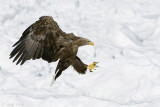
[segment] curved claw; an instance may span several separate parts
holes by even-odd
[[[99,62],[93,62],[92,64],[88,65],[88,67],[86,68],[88,68],[90,72],[94,72],[91,70],[93,70],[99,66],[95,65]]]

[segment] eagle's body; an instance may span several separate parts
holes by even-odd
[[[67,69],[71,64],[77,72],[84,75],[87,69],[88,65],[84,64],[76,55],[77,55],[78,49],[80,46],[89,45],[95,45],[88,39],[75,36],[73,33],[66,33],[61,30],[58,25],[53,19],[51,16],[41,16],[40,19],[27,28],[23,33],[22,36],[13,46],[16,46],[12,52],[11,51],[10,58],[15,57],[13,61],[16,61],[18,58],[17,64],[19,64],[20,62],[21,65],[26,61],[30,59],[34,59],[33,60],[41,58],[44,60],[45,60],[50,63],[50,62],[54,62],[60,59],[57,66],[56,71],[55,70],[56,76],[54,77],[55,81],[57,77],[59,77],[63,70]]]

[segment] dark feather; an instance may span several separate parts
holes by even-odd
[[[83,63],[80,59],[79,57],[78,59],[77,55],[72,61],[72,65],[77,72],[81,74],[85,74],[85,73],[87,69],[87,65]]]
[[[59,28],[58,24],[54,21],[52,17],[48,16],[43,16],[45,17],[41,17],[40,20],[37,21],[31,25],[25,30],[20,38],[13,46],[13,47],[15,46],[14,50],[11,52],[10,57],[11,58],[15,56],[14,60],[12,61],[16,61],[18,59],[17,65],[18,64],[21,62],[22,65],[25,61],[26,61],[30,59],[34,59],[33,60],[37,59],[42,58],[47,61],[50,62],[52,61],[52,57],[54,56],[54,51],[55,53],[57,49],[58,51],[58,45],[60,44],[56,44],[59,39],[57,39],[61,36],[62,39],[65,33]],[[60,43],[59,41],[58,43]]]

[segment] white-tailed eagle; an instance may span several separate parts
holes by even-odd
[[[80,37],[75,36],[73,33],[66,33],[61,30],[58,25],[53,19],[51,16],[43,16],[41,17],[40,17],[38,21],[37,21],[31,25],[25,30],[20,38],[13,46],[14,47],[15,46],[14,50],[11,52],[10,57],[11,58],[15,56],[13,62],[17,60],[17,64],[23,64],[28,60],[33,59],[33,60],[41,58],[47,61],[48,63],[58,61],[56,60],[60,59],[57,66],[53,80],[56,80],[61,74],[61,73],[71,65],[72,65],[77,72],[81,74],[85,74],[85,73],[88,68],[91,72],[96,66],[97,62],[94,62],[90,65],[85,64],[76,56],[79,47],[82,46],[86,45],[90,45],[94,46],[94,43],[92,42],[88,39]]]

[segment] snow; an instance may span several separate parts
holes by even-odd
[[[0,47],[0,107],[78,107],[153,107],[160,107],[160,24],[160,0],[12,0],[0,0],[0,33],[1,31]],[[100,62],[98,69],[91,73],[89,72],[85,75],[80,75],[71,67],[64,71],[51,88],[50,85],[57,63],[57,62],[49,64],[42,60],[27,61],[23,66],[16,66],[16,64],[11,62],[14,59],[9,59],[9,55],[12,50],[12,46],[20,37],[23,31],[31,24],[36,21],[39,17],[45,15],[53,16],[54,20],[56,20],[64,32],[73,32],[75,35],[88,38],[95,43],[95,48],[88,46],[81,47],[78,52],[78,56],[87,64],[90,64],[95,61]]]

